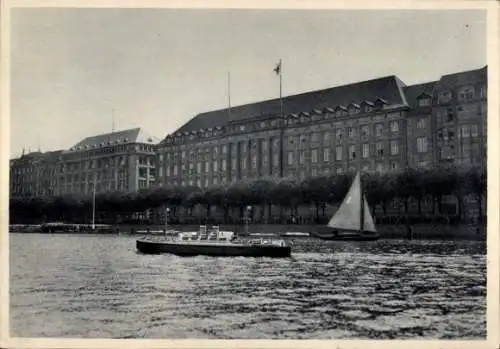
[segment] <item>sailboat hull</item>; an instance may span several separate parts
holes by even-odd
[[[310,236],[318,238],[322,240],[335,241],[373,241],[377,240],[381,237],[378,233],[364,232],[365,233],[357,232],[348,232],[326,233],[320,233],[310,232]]]

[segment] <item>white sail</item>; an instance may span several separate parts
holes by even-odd
[[[357,231],[361,230],[360,222],[361,223],[360,215],[361,213],[361,181],[359,172],[358,172],[346,196],[338,209],[327,225],[328,227],[340,230]],[[364,205],[363,209],[364,213],[363,228],[364,231],[376,232],[375,226],[371,214],[370,209],[365,196],[363,194],[363,199]]]

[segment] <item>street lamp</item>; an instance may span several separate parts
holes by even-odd
[[[249,233],[249,227],[250,211],[251,213],[252,206],[248,205],[246,208],[245,217],[246,224],[245,225],[245,230],[247,236]]]
[[[165,235],[167,234],[168,228],[168,219],[170,211],[170,208],[167,207],[165,211]]]

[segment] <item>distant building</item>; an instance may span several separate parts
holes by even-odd
[[[487,68],[442,76],[439,80],[423,84],[407,86],[396,76],[392,76],[290,96],[283,97],[283,117],[280,116],[280,100],[276,99],[198,114],[172,134],[168,135],[158,146],[158,167],[159,181],[167,185],[195,185],[202,187],[228,183],[243,179],[253,179],[265,176],[283,176],[301,179],[322,174],[359,170],[380,172],[397,170],[406,167],[427,167],[447,162],[474,164],[484,163],[486,144],[486,104]]]
[[[24,155],[17,159],[11,160],[11,196],[30,196],[76,194],[87,195],[91,194],[95,183],[97,193],[116,191],[135,191],[152,186],[156,183],[155,144],[159,141],[139,128],[88,137],[67,150],[43,153],[39,152]]]

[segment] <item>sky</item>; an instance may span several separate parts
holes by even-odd
[[[230,72],[230,97],[232,106],[279,97],[279,79],[273,71],[277,62],[283,60],[283,96],[396,74],[406,85],[437,80],[441,75],[483,67],[486,63],[486,12],[478,10],[320,10],[110,9],[25,9],[11,10],[11,158],[19,156],[24,149],[47,151],[69,148],[85,137],[117,130],[140,127],[160,140],[199,113],[228,107],[228,72]]]

